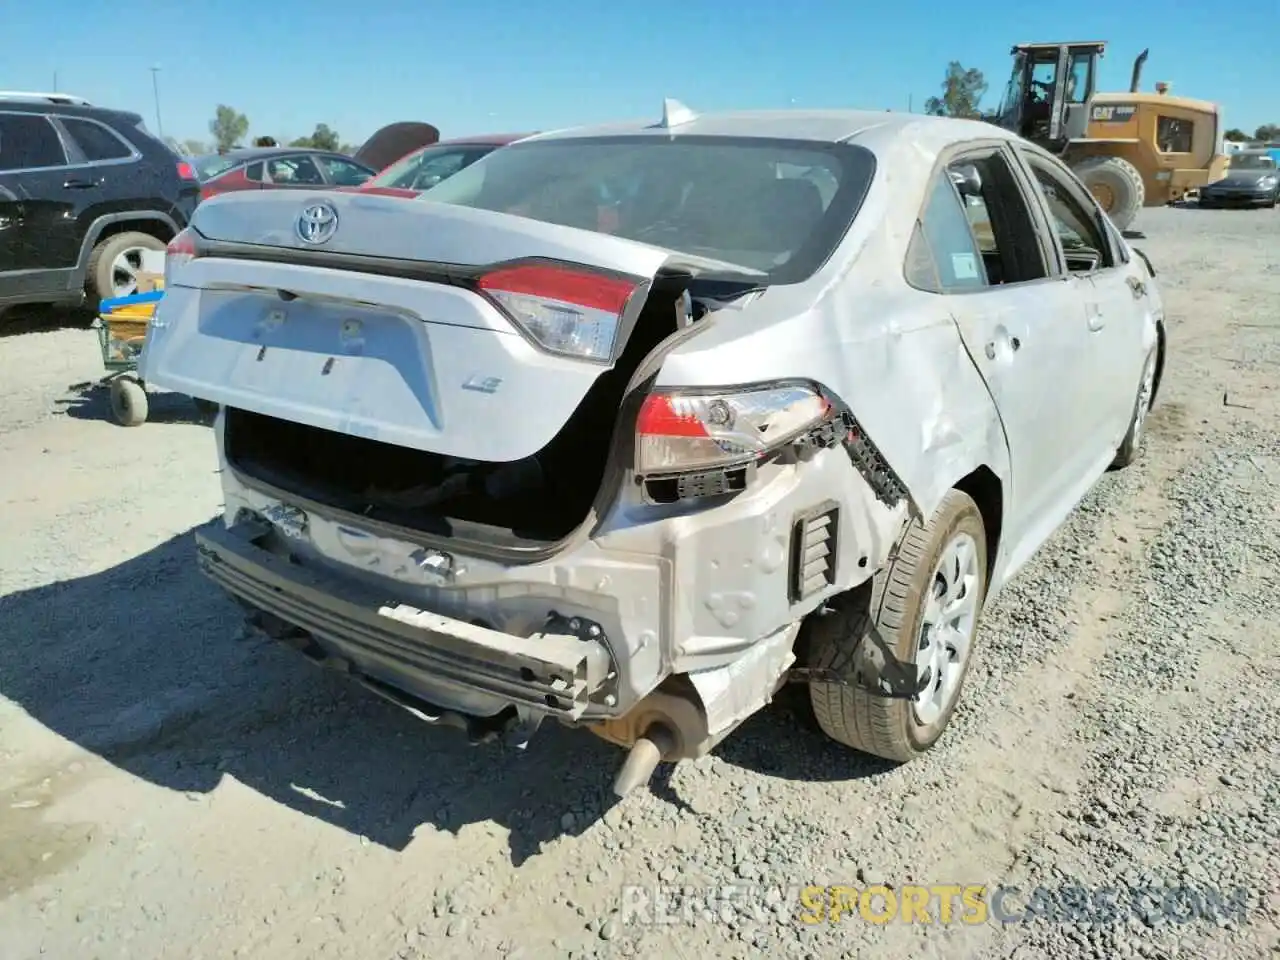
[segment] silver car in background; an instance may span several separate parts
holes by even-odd
[[[247,606],[255,624],[428,720],[525,743],[545,719],[584,726],[631,750],[614,786],[621,795],[648,778],[658,761],[703,755],[791,680],[807,684],[819,725],[840,743],[901,762],[922,754],[941,737],[959,698],[984,606],[1059,526],[1107,468],[1134,459],[1164,362],[1163,308],[1150,263],[1130,247],[1069,170],[1051,155],[986,123],[886,113],[798,111],[700,115],[668,100],[662,119],[544,133],[491,154],[413,202],[358,194],[227,196],[204,203],[170,248],[166,290],[141,363],[150,383],[221,404],[216,438],[225,494],[225,522],[197,535],[202,570]]]
[[[1266,207],[1274,209],[1280,201],[1280,174],[1275,160],[1269,152],[1261,150],[1244,150],[1232,154],[1224,177],[1200,188],[1198,204],[1202,207],[1223,207],[1227,206]]]

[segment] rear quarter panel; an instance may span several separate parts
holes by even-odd
[[[836,264],[809,283],[768,289],[756,302],[739,311],[725,310],[715,315],[714,326],[669,354],[657,379],[660,386],[739,384],[790,378],[816,380],[840,396],[905,485],[916,510],[927,519],[948,489],[976,468],[985,465],[1006,485],[1009,475],[1008,450],[993,401],[963,343],[944,297],[913,290],[902,279],[905,245],[899,242],[903,226],[875,231],[863,224],[864,239],[854,241],[847,266]]]

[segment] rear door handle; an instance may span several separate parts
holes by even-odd
[[[69,179],[64,182],[64,189],[89,189],[98,187],[98,183],[94,181],[83,180],[79,179]]]

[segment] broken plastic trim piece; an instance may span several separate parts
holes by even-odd
[[[846,662],[844,671],[831,668],[793,668],[786,679],[790,683],[821,682],[861,688],[875,695],[891,699],[914,700],[929,683],[929,676],[921,678],[914,663],[899,659],[875,627],[870,627]]]
[[[866,481],[878,499],[888,507],[894,507],[905,500],[910,504],[912,510],[919,515],[919,510],[901,479],[888,463],[878,448],[851,413],[845,408],[841,414],[846,428],[843,445],[852,462]]]

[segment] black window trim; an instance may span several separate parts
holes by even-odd
[[[956,142],[941,151],[926,181],[923,198],[917,210],[912,233],[913,240],[917,229],[923,234],[923,220],[937,178],[942,177],[950,181],[948,170],[953,164],[983,159],[996,155],[1000,155],[1011,171],[1022,200],[1029,212],[1045,269],[1045,276],[1029,280],[970,288],[930,290],[918,287],[910,281],[907,255],[903,256],[902,273],[904,281],[912,289],[937,296],[965,296],[982,295],[1007,289],[1024,289],[1034,284],[1057,282],[1070,278],[1056,239],[1056,231],[1046,219],[1039,198],[1028,193],[1035,186],[1027,181],[1028,175],[1020,159],[1010,148],[1010,141],[996,138]],[[963,201],[957,190],[957,201]]]
[[[91,117],[49,115],[62,141],[69,161],[66,167],[73,168],[106,166],[133,163],[142,159],[142,155],[136,146],[109,125]],[[129,150],[129,154],[124,157],[100,160],[90,160],[86,158],[71,129],[63,125],[63,120],[73,120],[90,123],[105,130]],[[70,162],[74,156],[77,162]]]
[[[50,124],[64,152],[64,163],[50,166],[17,168],[8,169],[0,168],[0,173],[19,175],[64,170],[72,167],[71,156],[66,139],[67,135],[55,120],[54,116],[45,113],[33,111],[20,111],[0,109],[0,116],[36,117]]]

